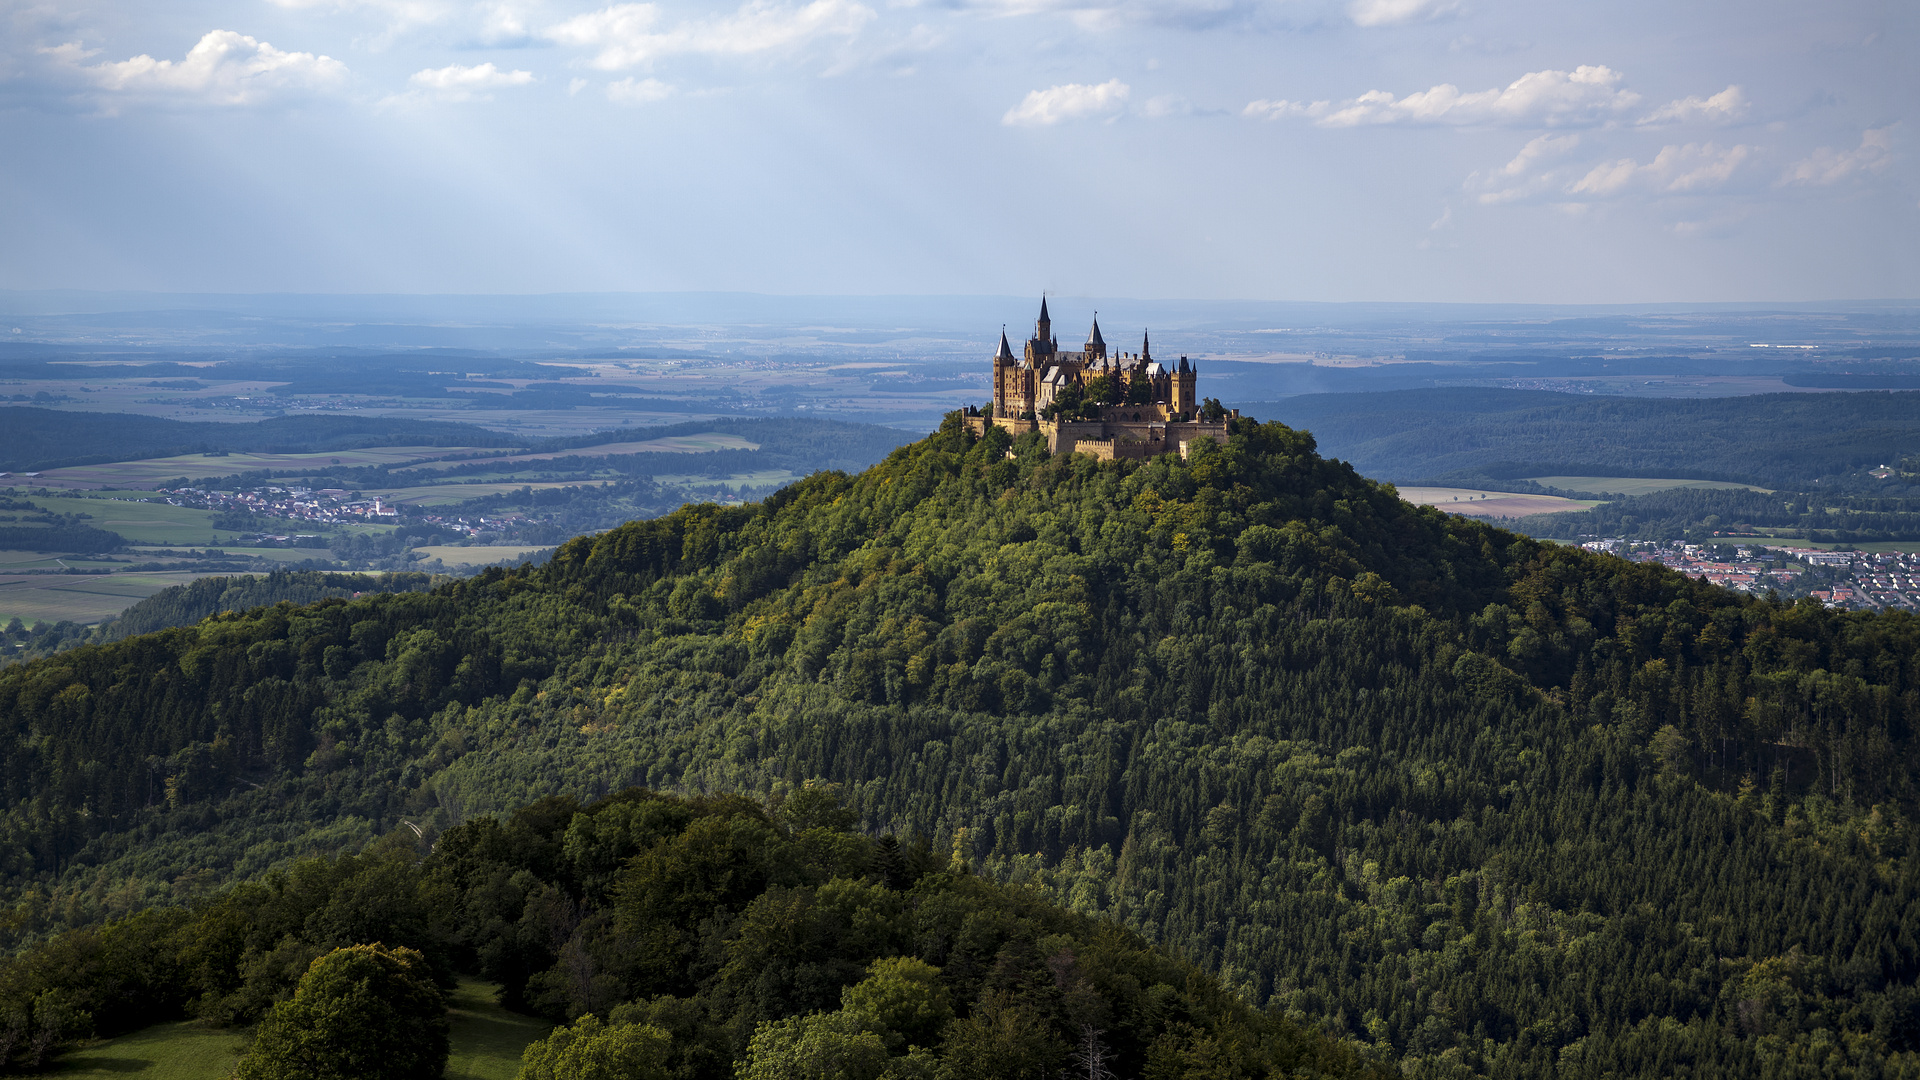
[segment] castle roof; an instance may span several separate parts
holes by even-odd
[[[1004,327],[994,359],[999,360],[1015,360],[1016,358],[1011,349],[1005,332]]]
[[[1087,343],[1090,352],[1093,346],[1097,346],[1104,347],[1105,344],[1099,328],[1096,315],[1091,328],[1090,334]]]
[[[1143,330],[1143,342],[1140,357],[1143,359],[1150,359],[1150,345],[1147,333]]]

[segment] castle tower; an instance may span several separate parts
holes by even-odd
[[[1169,406],[1170,412],[1177,415],[1193,412],[1198,404],[1195,395],[1197,367],[1189,365],[1188,358],[1182,355],[1177,369],[1173,374]]]
[[[1085,353],[1089,360],[1106,357],[1106,346],[1099,328],[1096,313],[1085,349]]]
[[[1018,369],[1018,360],[1012,352],[1003,326],[998,348],[993,358],[993,412],[996,417],[1012,415],[1009,411],[1009,384],[1013,374]]]
[[[1045,343],[1052,341],[1051,328],[1051,322],[1048,311],[1046,299],[1043,293],[1042,304],[1036,324],[1035,340]]]

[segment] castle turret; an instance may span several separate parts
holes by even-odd
[[[1042,306],[1036,324],[1035,339],[1043,343],[1052,341],[1051,326],[1046,300],[1043,294]]]
[[[1187,357],[1183,355],[1172,377],[1169,409],[1173,414],[1182,415],[1195,411],[1198,405],[1195,395],[1197,368],[1189,364]]]
[[[1005,416],[1011,414],[1007,411],[1010,374],[1018,368],[1018,360],[1012,351],[1003,326],[998,348],[993,358],[993,410],[995,416]]]
[[[1106,357],[1106,346],[1099,328],[1096,313],[1084,351],[1089,359]]]

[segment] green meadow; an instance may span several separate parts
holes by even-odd
[[[230,1029],[206,1028],[190,1021],[153,1026],[67,1055],[51,1074],[67,1080],[100,1080],[133,1077],[143,1080],[225,1080],[245,1047],[246,1033]],[[515,1080],[524,1048],[533,1040],[544,1037],[551,1026],[543,1021],[504,1010],[494,1000],[495,986],[472,980],[462,980],[449,1001],[451,1051],[443,1080]]]

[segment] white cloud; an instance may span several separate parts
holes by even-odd
[[[672,96],[677,92],[675,87],[653,78],[641,79],[630,77],[609,84],[604,90],[608,99],[617,104],[633,106],[655,103]]]
[[[1642,125],[1681,123],[1695,123],[1724,124],[1739,119],[1746,113],[1749,103],[1738,85],[1729,85],[1725,90],[1706,98],[1692,96],[1670,102],[1637,121]]]
[[[1467,93],[1448,83],[1398,97],[1387,91],[1375,90],[1341,103],[1256,100],[1243,109],[1244,116],[1265,119],[1304,116],[1324,127],[1349,127],[1367,125],[1490,125],[1528,127],[1591,126],[1607,122],[1640,101],[1639,94],[1620,88],[1622,74],[1604,66],[1581,66],[1572,71],[1547,70],[1528,73],[1505,87]]]
[[[304,52],[287,52],[252,37],[223,29],[206,33],[180,61],[156,59],[144,54],[122,61],[80,67],[77,62],[91,54],[75,43],[42,50],[56,61],[75,66],[79,74],[102,91],[125,97],[191,104],[242,106],[286,96],[323,92],[343,85],[349,72],[344,64],[327,56]]]
[[[693,54],[738,56],[792,49],[822,38],[851,38],[876,17],[874,10],[853,0],[816,0],[798,7],[753,0],[730,16],[663,26],[661,9],[654,3],[619,4],[578,16],[548,29],[544,36],[561,44],[597,50],[589,65],[602,70],[617,70],[642,65],[669,55]]]
[[[408,81],[415,89],[447,101],[488,100],[492,90],[530,86],[537,80],[531,72],[523,70],[502,71],[488,62],[475,66],[451,65],[443,68],[422,70],[412,75]]]
[[[1009,126],[1048,126],[1071,120],[1095,117],[1115,117],[1122,111],[1130,94],[1130,87],[1116,78],[1101,84],[1065,84],[1031,92],[1003,116],[1002,123]]]
[[[1662,148],[1651,161],[1643,165],[1630,158],[1600,163],[1566,188],[1567,194],[1592,198],[1609,198],[1636,191],[1670,194],[1688,194],[1705,192],[1724,186],[1739,168],[1753,156],[1755,148],[1745,145],[1724,147],[1708,142],[1699,144],[1669,145]]]
[[[1431,19],[1457,11],[1459,6],[1456,0],[1352,0],[1347,10],[1354,24],[1363,27],[1377,27]]]
[[[1825,147],[1818,148],[1810,156],[1791,165],[1778,182],[1782,185],[1829,185],[1863,172],[1872,172],[1885,168],[1891,159],[1891,132],[1894,125],[1864,131],[1858,148],[1844,152]]]
[[[1466,186],[1470,189],[1477,187],[1488,188],[1477,197],[1482,204],[1493,204],[1514,201],[1538,194],[1553,186],[1556,174],[1553,170],[1538,171],[1543,163],[1563,156],[1579,145],[1581,136],[1574,134],[1558,135],[1546,134],[1536,137],[1525,144],[1507,164],[1487,175],[1476,173],[1469,177]]]
[[[1190,101],[1177,95],[1162,95],[1146,100],[1140,111],[1143,116],[1155,119],[1192,114],[1195,110]]]

